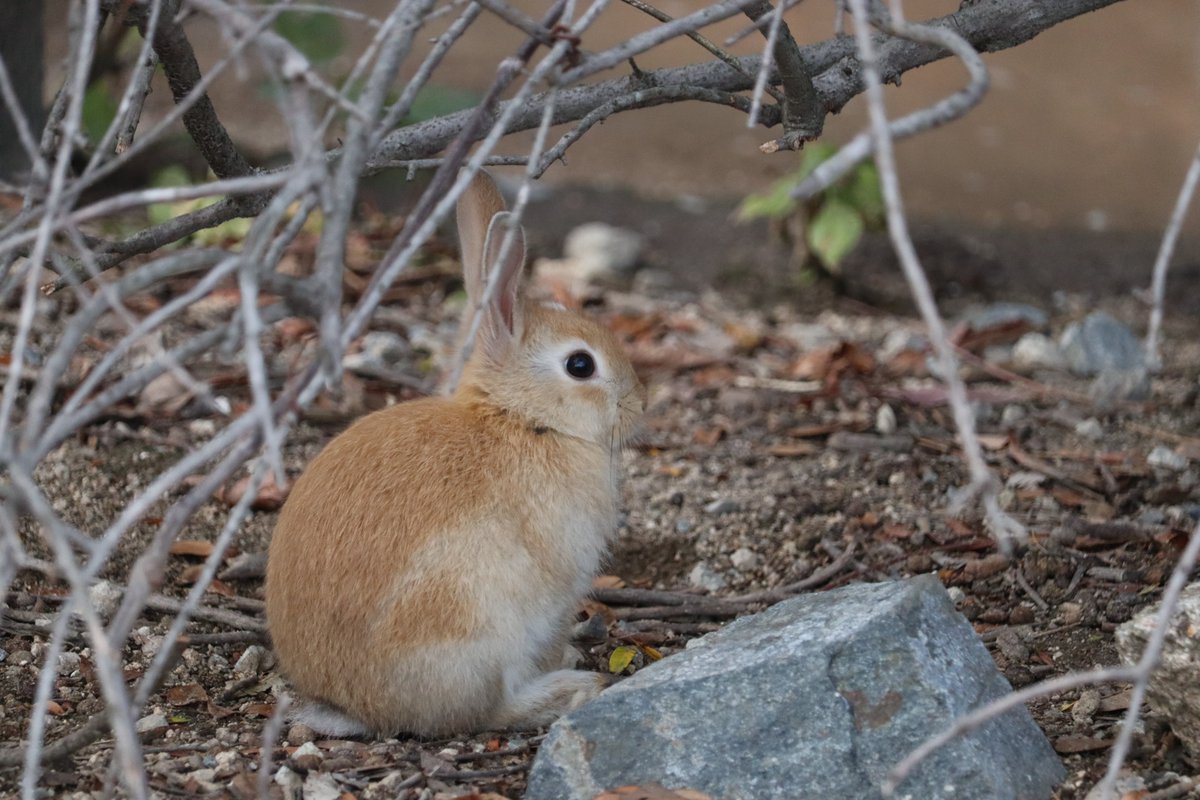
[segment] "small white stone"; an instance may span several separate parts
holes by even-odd
[[[734,551],[730,556],[730,560],[733,566],[738,569],[744,571],[752,570],[758,563],[758,556],[750,549],[743,547]]]
[[[706,561],[700,561],[693,567],[688,576],[689,584],[696,588],[702,588],[712,592],[718,591],[725,587],[726,583],[723,577],[716,572]]]
[[[883,403],[876,412],[875,425],[877,432],[883,435],[890,435],[896,432],[897,428],[897,418],[895,412],[889,404]]]
[[[102,580],[93,585],[89,590],[89,603],[101,618],[107,621],[117,609],[122,597],[122,589],[110,581]]]
[[[161,732],[169,727],[169,723],[164,714],[159,713],[155,713],[142,718],[136,722],[135,729],[137,733],[144,736],[148,734]]]
[[[635,232],[598,222],[581,225],[570,232],[564,242],[564,253],[567,258],[577,263],[582,273],[587,277],[606,272],[631,272],[638,264],[642,247],[642,237]]]
[[[1188,464],[1187,457],[1177,453],[1170,448],[1160,444],[1154,448],[1147,457],[1147,462],[1150,466],[1162,468],[1174,471],[1181,471],[1187,468]]]
[[[311,757],[315,758],[319,761],[323,761],[324,757],[324,753],[320,749],[314,742],[310,741],[301,745],[293,752],[292,757],[294,759],[302,757]]]
[[[1014,345],[1012,353],[1012,364],[1019,370],[1048,369],[1060,369],[1065,366],[1066,361],[1061,349],[1058,344],[1048,337],[1040,333],[1032,332],[1026,334]]]
[[[1104,435],[1104,430],[1100,422],[1095,417],[1090,417],[1081,421],[1074,426],[1075,433],[1080,436],[1091,441],[1099,441]]]
[[[234,670],[237,674],[248,675],[255,675],[261,672],[268,654],[265,648],[256,644],[247,647],[235,663]]]

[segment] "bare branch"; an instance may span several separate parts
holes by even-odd
[[[1145,346],[1148,363],[1153,370],[1161,367],[1158,339],[1162,321],[1165,298],[1165,285],[1167,269],[1180,231],[1187,214],[1197,183],[1200,178],[1200,148],[1198,148],[1190,164],[1155,260],[1151,287],[1152,307]]]

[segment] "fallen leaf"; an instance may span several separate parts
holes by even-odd
[[[636,647],[623,645],[615,648],[610,655],[608,666],[609,672],[613,674],[619,674],[629,667],[632,663],[638,651]]]
[[[164,692],[167,703],[173,706],[179,707],[199,703],[207,703],[210,699],[205,689],[198,683],[191,684],[179,685],[168,687]]]
[[[642,653],[651,661],[657,661],[662,659],[663,655],[660,651],[650,645],[642,644],[638,644],[637,646]]]
[[[169,553],[172,555],[187,556],[206,558],[214,552],[215,547],[213,543],[209,541],[197,540],[178,540],[171,545]]]
[[[592,587],[598,589],[617,589],[624,588],[626,584],[624,580],[618,576],[614,575],[599,575],[592,579]]]
[[[47,700],[46,708],[46,712],[54,716],[62,716],[65,712],[62,706],[54,700]]]
[[[1100,700],[1099,709],[1102,712],[1112,712],[1125,711],[1131,706],[1132,689],[1125,689]]]
[[[195,583],[201,576],[205,567],[203,564],[193,564],[181,571],[177,577],[177,582],[184,585],[190,585]]]
[[[273,474],[268,472],[259,487],[257,494],[251,503],[251,509],[258,511],[271,511],[279,509],[283,504],[290,489],[290,484],[281,487],[275,482]],[[218,499],[231,507],[237,504],[242,498],[249,486],[251,478],[247,476],[230,486],[224,487],[217,495]]]
[[[695,430],[693,434],[693,438],[696,443],[707,446],[712,446],[718,443],[725,435],[725,430],[720,427],[714,427],[710,428],[700,428]]]
[[[771,445],[767,449],[768,454],[782,458],[792,458],[805,456],[820,452],[821,448],[811,443],[805,442],[800,442],[792,444]]]
[[[252,716],[267,718],[271,717],[275,710],[275,704],[271,703],[252,703],[242,707],[242,713]],[[233,713],[231,710],[226,713]]]
[[[1110,748],[1112,744],[1112,740],[1103,740],[1080,735],[1064,735],[1054,740],[1054,749],[1061,754],[1071,754],[1104,750]]]

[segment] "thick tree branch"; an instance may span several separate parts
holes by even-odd
[[[218,117],[206,93],[199,97],[183,115],[183,121],[189,134],[218,178],[240,177],[251,173],[252,169],[236,146]],[[180,103],[201,80],[199,65],[190,42],[177,19],[179,0],[166,0],[153,35],[154,49],[162,65],[175,101]],[[144,28],[145,22],[139,22],[143,36],[148,35]]]
[[[772,54],[785,95],[782,119],[784,135],[773,142],[771,152],[779,149],[799,150],[805,142],[818,138],[822,132],[826,111],[814,86],[800,49],[786,22],[781,21],[779,27]],[[774,12],[769,1],[760,0],[745,10],[746,15],[757,22]]]
[[[1112,4],[1120,0],[1059,0],[1050,4],[1041,0],[1010,0],[1004,3],[977,3],[926,24],[947,28],[959,34],[979,51],[990,52],[1017,46],[1062,22]],[[718,61],[640,73],[639,78],[619,78],[560,91],[554,122],[561,124],[580,120],[597,107],[648,86],[698,86],[732,93],[751,89],[758,56],[740,58],[741,71]],[[801,48],[800,53],[824,107],[833,114],[864,90],[861,68],[851,38],[839,37]],[[386,137],[368,163],[373,164],[433,157],[450,143],[473,113],[465,110],[403,128]],[[892,81],[905,72],[948,56],[948,51],[935,46],[888,37],[879,46],[878,61],[883,79]],[[509,123],[508,132],[530,130],[539,124],[544,95],[536,95],[521,104]],[[584,78],[601,70],[590,61],[564,75],[564,80]]]

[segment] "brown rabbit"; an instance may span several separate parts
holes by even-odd
[[[572,619],[617,526],[619,450],[641,416],[645,393],[614,335],[575,312],[527,300],[520,290],[525,238],[520,234],[499,269],[494,299],[483,306],[477,345],[453,396],[410,401],[366,416],[335,439],[306,469],[281,512],[270,547],[266,588],[268,625],[284,671],[305,701],[294,718],[327,735],[437,735],[486,729],[541,726],[597,695],[606,682],[599,674],[563,668]],[[469,309],[479,303],[503,236],[507,213],[491,178],[477,175],[457,207]]]

